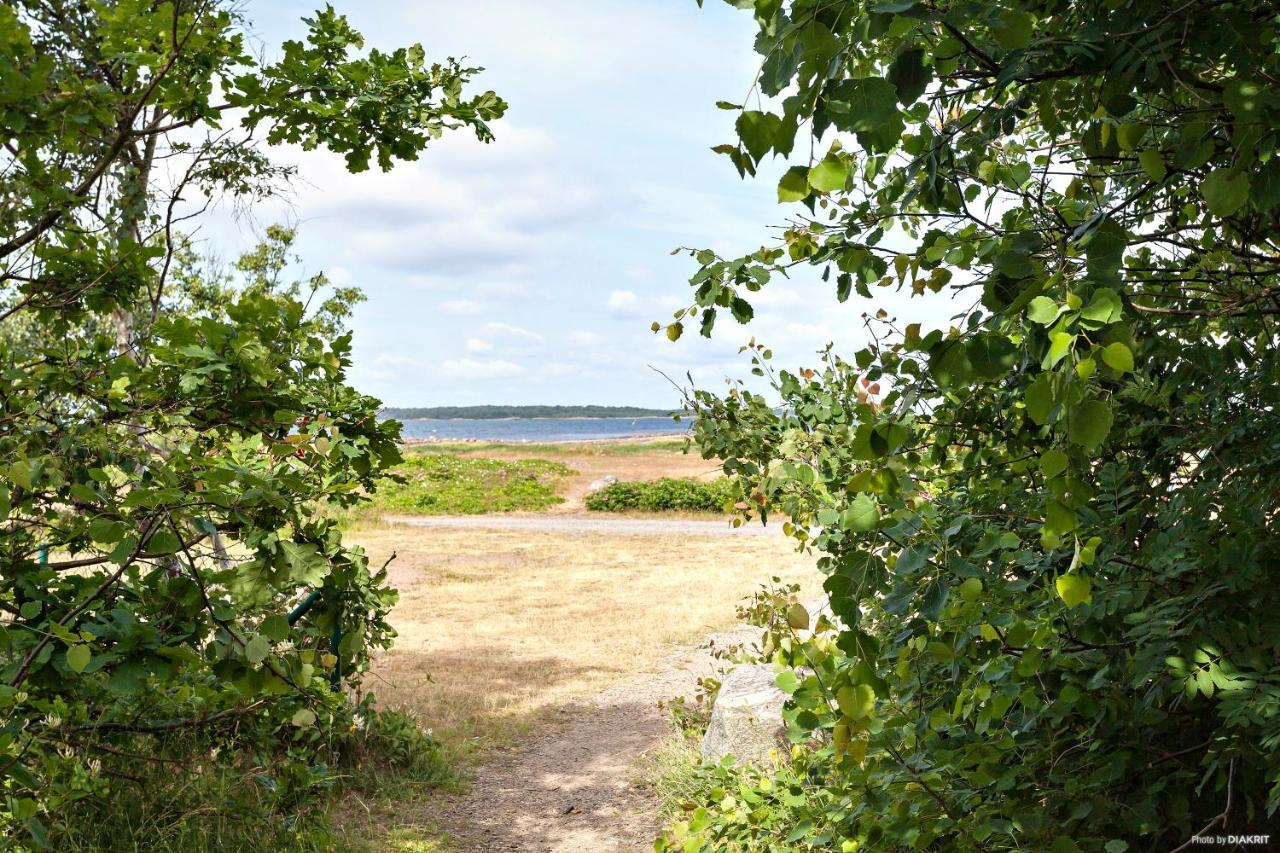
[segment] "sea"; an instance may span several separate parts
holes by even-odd
[[[671,417],[639,417],[635,418],[517,418],[495,419],[403,419],[403,436],[408,439],[452,441],[472,440],[502,442],[553,442],[615,439],[643,436],[685,436],[692,425],[688,417],[677,424]]]

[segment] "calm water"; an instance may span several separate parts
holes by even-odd
[[[643,435],[667,435],[680,436],[686,433],[691,425],[689,419],[676,423],[669,417],[642,417],[638,418],[519,418],[492,420],[457,419],[453,420],[413,419],[403,421],[403,434],[405,438],[453,440],[472,439],[486,441],[519,442],[540,442],[607,439]]]

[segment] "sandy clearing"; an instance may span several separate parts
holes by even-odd
[[[467,518],[462,523],[386,524],[353,530],[349,539],[365,547],[376,564],[397,551],[389,569],[402,598],[390,617],[400,633],[394,648],[378,657],[367,684],[385,705],[409,710],[454,749],[472,757],[475,779],[463,794],[433,793],[419,800],[372,804],[361,822],[379,832],[432,838],[445,831],[455,850],[601,851],[650,849],[656,828],[656,802],[633,784],[641,756],[664,738],[667,728],[658,701],[696,694],[698,679],[714,670],[703,639],[736,631],[735,608],[774,576],[816,594],[822,580],[810,555],[795,552],[794,542],[784,536],[743,534],[720,521],[694,522],[699,533],[680,532],[686,520],[542,516]],[[529,518],[531,527],[512,526],[514,518]],[[737,636],[753,640],[757,632],[749,628]]]
[[[781,534],[781,525],[750,524],[735,528],[727,519],[645,518],[604,515],[563,515],[544,514],[492,514],[465,516],[422,516],[388,515],[383,517],[384,522],[414,527],[433,528],[523,531],[558,533],[590,533],[635,536],[773,536]]]

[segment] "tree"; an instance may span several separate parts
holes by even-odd
[[[1280,314],[1280,29],[1271,2],[1050,1],[735,2],[754,12],[762,63],[750,105],[731,103],[739,139],[717,148],[747,177],[770,155],[797,159],[778,183],[779,202],[797,206],[780,241],[735,260],[696,250],[695,299],[666,329],[675,338],[692,319],[709,336],[721,311],[749,322],[751,294],[797,266],[818,268],[841,300],[896,288],[955,308],[951,327],[932,330],[909,317],[867,316],[867,347],[827,350],[812,370],[775,370],[765,345],[751,342],[752,371],[770,380],[783,408],[740,386],[724,397],[695,392],[697,445],[744,482],[753,516],[782,517],[800,546],[818,551],[835,620],[820,619],[810,639],[773,620],[774,658],[809,670],[779,678],[794,697],[788,720],[796,739],[824,733],[827,746],[801,752],[784,781],[679,825],[675,836],[775,850],[767,803],[790,814],[791,842],[826,848],[1180,850],[1194,833],[1268,832],[1280,801],[1280,631],[1276,630],[1280,437],[1276,314]]]
[[[307,40],[286,42],[278,63],[256,62],[245,50],[240,4],[210,0],[111,0],[95,3],[19,0],[0,6],[0,448],[0,776],[7,799],[0,826],[46,844],[46,820],[82,797],[106,795],[114,783],[99,761],[152,749],[133,740],[174,732],[229,730],[318,746],[305,730],[350,716],[335,688],[358,679],[372,649],[390,643],[386,614],[395,594],[359,549],[344,545],[334,521],[316,512],[326,504],[351,505],[397,459],[398,424],[377,421],[378,402],[345,384],[351,337],[338,331],[356,293],[341,289],[310,315],[301,300],[325,283],[282,283],[293,234],[280,228],[238,266],[239,279],[198,274],[184,227],[212,201],[227,197],[246,205],[273,192],[292,170],[273,163],[254,138],[340,152],[353,172],[411,159],[446,130],[468,127],[484,142],[506,105],[493,93],[462,94],[477,70],[453,60],[428,65],[422,47],[361,53],[362,38],[330,7],[307,19]]]

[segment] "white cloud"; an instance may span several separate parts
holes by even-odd
[[[492,336],[505,338],[527,343],[540,344],[545,343],[545,337],[540,334],[519,326],[500,322],[491,322],[484,325],[483,331]]]
[[[492,351],[493,347],[491,343],[482,339],[475,338],[471,338],[466,341],[465,346],[468,352],[475,353],[486,353]]]
[[[520,375],[524,373],[524,368],[520,365],[513,362],[502,360],[489,360],[485,361],[464,358],[446,360],[440,365],[441,369],[450,380],[469,379],[478,380],[504,378]]]
[[[577,330],[569,333],[565,338],[566,342],[572,347],[590,348],[597,347],[605,343],[606,339],[601,335],[597,333],[588,331]]]
[[[372,170],[352,176],[338,156],[316,151],[297,156],[305,165],[294,203],[316,227],[341,228],[337,237],[350,265],[375,265],[415,275],[449,277],[477,274],[509,276],[523,274],[576,224],[600,213],[600,191],[578,175],[577,163],[546,132],[504,120],[494,123],[495,141],[486,145],[463,133],[451,134],[434,144],[421,160],[399,163],[388,173]]]
[[[785,325],[784,330],[793,343],[806,342],[821,345],[837,339],[836,333],[830,329],[827,325],[818,323],[810,323],[790,322]]]
[[[439,304],[440,310],[447,313],[463,315],[472,315],[484,313],[488,306],[484,303],[473,300],[463,300],[447,300]]]
[[[616,290],[610,293],[606,303],[608,309],[616,315],[625,316],[633,316],[639,313],[639,298],[636,293],[628,290]]]

